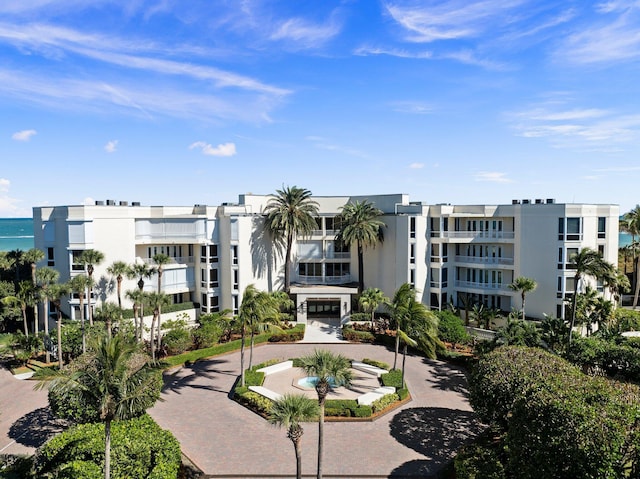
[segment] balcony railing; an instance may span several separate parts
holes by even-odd
[[[434,280],[430,281],[430,287],[439,289],[442,288],[446,288],[448,285],[448,281],[441,281],[443,282],[437,281],[432,281]]]
[[[462,262],[478,264],[506,265],[514,265],[514,258],[498,257],[488,257],[472,256],[468,256],[456,255],[455,258],[457,262]]]
[[[196,261],[193,256],[186,256],[184,257],[170,257],[170,261],[169,261],[168,265],[173,265],[192,264]],[[152,258],[146,257],[141,260],[146,264],[153,266],[157,265]],[[164,268],[167,265],[163,265]]]
[[[302,284],[311,285],[315,284],[324,285],[329,285],[344,284],[349,283],[352,281],[350,273],[345,275],[337,276],[314,276],[298,275],[298,282]]]
[[[508,286],[502,283],[484,283],[464,281],[455,281],[456,287],[489,290],[505,291],[509,290]]]
[[[514,239],[515,235],[514,232],[500,231],[493,231],[431,231],[431,237],[447,238],[454,239]]]
[[[175,292],[180,291],[195,290],[195,281],[189,280],[167,283],[163,279],[161,286],[163,292],[168,294],[172,294]],[[157,292],[157,280],[155,281],[145,282],[143,291],[148,292]]]
[[[322,254],[318,251],[314,252],[310,252],[306,254],[299,254],[297,258],[300,260],[311,260],[334,259],[350,259],[351,255],[350,252],[337,252],[327,251]]]

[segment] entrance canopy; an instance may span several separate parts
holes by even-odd
[[[357,288],[351,287],[332,286],[322,285],[308,285],[303,286],[297,285],[292,285],[290,289],[290,293],[296,296],[297,322],[306,324],[308,319],[318,318],[327,319],[339,319],[340,323],[344,323],[351,313],[351,296],[357,294]]]

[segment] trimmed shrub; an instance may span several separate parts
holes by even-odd
[[[290,329],[285,329],[283,333],[279,333],[273,334],[269,337],[269,342],[293,342],[300,341],[304,338],[305,326],[304,324],[299,324],[294,327]]]
[[[253,391],[248,390],[242,394],[238,394],[238,389],[236,389],[236,399],[242,404],[257,412],[264,414],[267,414],[270,410],[274,401],[261,395]]]
[[[176,326],[171,329],[162,336],[162,344],[166,346],[169,355],[181,354],[187,350],[192,346],[192,339],[190,331],[186,327],[186,322],[185,324]]]
[[[483,444],[473,444],[464,448],[456,457],[454,461],[455,473],[456,479],[504,479],[507,477],[503,466],[495,449]]]
[[[375,400],[371,405],[373,412],[378,412],[382,411],[400,399],[396,393],[391,393],[383,396],[379,399]]]
[[[373,343],[375,340],[375,335],[369,331],[357,331],[352,328],[344,326],[342,330],[342,335],[345,340],[353,342],[368,343]]]
[[[383,386],[395,387],[396,389],[400,389],[402,386],[402,371],[399,369],[389,371],[389,373],[383,374],[380,377]]]
[[[459,343],[467,343],[471,339],[465,328],[462,319],[452,312],[447,310],[442,311],[433,311],[435,315],[439,318],[438,329],[438,336],[441,341],[452,343],[454,344]]]
[[[402,401],[406,399],[409,395],[409,393],[408,389],[405,388],[401,388],[396,391],[396,395],[397,394],[400,401]]]
[[[263,372],[259,372],[252,368],[251,370],[245,370],[245,384],[248,386],[261,386],[264,381],[264,376],[265,376]]]
[[[371,417],[373,413],[373,411],[370,405],[360,405],[355,409],[354,413],[354,417],[362,418],[365,417]]]
[[[361,362],[376,367],[387,370],[391,369],[390,365],[384,362],[366,358],[363,358]]]
[[[357,313],[352,313],[350,316],[350,320],[353,321],[371,321],[371,315],[368,313],[363,313],[359,312]]]
[[[159,479],[176,479],[181,460],[180,444],[170,432],[161,429],[148,414],[135,419],[124,421],[113,421],[111,431],[111,478],[116,479],[126,479],[136,477]],[[78,478],[99,479],[103,476],[102,465],[104,461],[104,423],[77,425],[53,438],[38,450],[35,460],[35,469],[36,477]]]
[[[346,417],[355,416],[355,412],[358,406],[357,401],[355,400],[347,400],[329,399],[325,401],[325,416],[342,416]],[[331,410],[335,414],[329,414],[326,410]]]
[[[220,340],[223,334],[223,328],[217,323],[213,321],[207,321],[191,331],[194,345],[197,349],[208,348],[217,344]]]
[[[625,340],[618,344],[595,337],[576,338],[566,352],[566,358],[590,374],[604,373],[612,377],[622,378],[638,382],[640,381],[640,349],[633,347]]]

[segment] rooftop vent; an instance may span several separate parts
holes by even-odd
[[[522,202],[522,204],[530,204],[531,202],[531,200],[529,199],[523,199]]]
[[[104,205],[104,201],[100,200],[96,200],[95,203],[95,205],[101,206]]]
[[[128,206],[128,202],[126,201],[120,201],[119,204],[121,206]]]
[[[547,204],[553,204],[555,203],[555,199],[551,198],[547,198],[546,201]]]
[[[131,206],[141,206],[141,203],[137,201],[133,201],[131,204]]]
[[[520,200],[516,199],[512,199],[512,205],[516,205],[520,204]]]
[[[544,203],[543,199],[535,199],[535,204],[542,204]]]
[[[106,200],[106,204],[112,206],[116,204],[115,200]]]

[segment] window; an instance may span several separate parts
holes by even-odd
[[[558,276],[557,281],[557,298],[562,298],[562,290],[563,278],[562,276]]]
[[[210,271],[209,286],[211,288],[215,288],[219,286],[218,275],[218,270],[216,269],[211,269]]]
[[[415,244],[411,243],[413,244],[410,244],[410,263],[415,264]]]
[[[415,288],[415,269],[410,269],[410,281],[411,286]]]
[[[83,271],[85,270],[85,266],[80,262],[80,257],[83,252],[83,250],[72,250],[71,253],[71,270],[74,271]]]
[[[416,236],[416,219],[415,217],[411,217],[410,220],[410,238],[415,238]]]
[[[217,263],[218,261],[218,245],[211,245],[210,248],[210,252],[211,262],[213,263]]]
[[[332,234],[334,231],[334,218],[332,217],[327,217],[326,216],[325,221],[326,234]]]
[[[564,240],[564,225],[565,223],[564,218],[558,218],[558,240]]]
[[[598,245],[598,252],[601,257],[604,257],[604,245]]]
[[[572,270],[576,269],[576,265],[572,263],[574,256],[578,255],[579,249],[577,248],[567,248],[566,251],[566,269],[568,269]]]
[[[212,296],[211,298],[210,296],[211,308],[211,312],[219,312],[219,297],[217,296]]]
[[[200,261],[204,263],[208,262],[207,261],[207,247],[206,245],[202,245],[201,248],[201,256]]]
[[[233,272],[233,289],[236,290],[239,288],[239,273],[237,269],[234,269]]]
[[[207,312],[208,308],[207,303],[207,298],[206,294],[202,294],[201,299],[201,311],[206,312]]]
[[[581,240],[581,218],[566,218],[566,239],[569,241]]]
[[[568,277],[566,278],[565,279],[565,292],[567,296],[573,296],[574,289],[575,285],[575,278],[573,277]]]
[[[236,245],[232,245],[231,248],[232,265],[237,265],[238,263],[238,246]]]
[[[558,250],[558,261],[557,268],[558,270],[562,270],[564,266],[563,255],[563,249],[561,246]]]
[[[443,262],[447,262],[448,260],[448,244],[446,243],[445,242],[442,246],[442,252]]]
[[[606,217],[598,217],[598,238],[603,240],[606,236]]]
[[[318,276],[318,277],[322,276],[322,263],[299,263],[299,275],[304,276]]]
[[[442,271],[442,288],[447,287],[448,283],[448,270],[447,268],[443,268]]]
[[[349,263],[328,263],[325,265],[326,269],[326,276],[345,276],[350,274],[350,267]]]
[[[238,296],[236,295],[232,295],[232,313],[234,314],[238,314]]]
[[[207,279],[206,269],[202,268],[201,271],[201,287],[206,287]]]
[[[47,250],[47,266],[51,267],[55,266],[54,252],[54,248],[50,247],[48,247]]]

